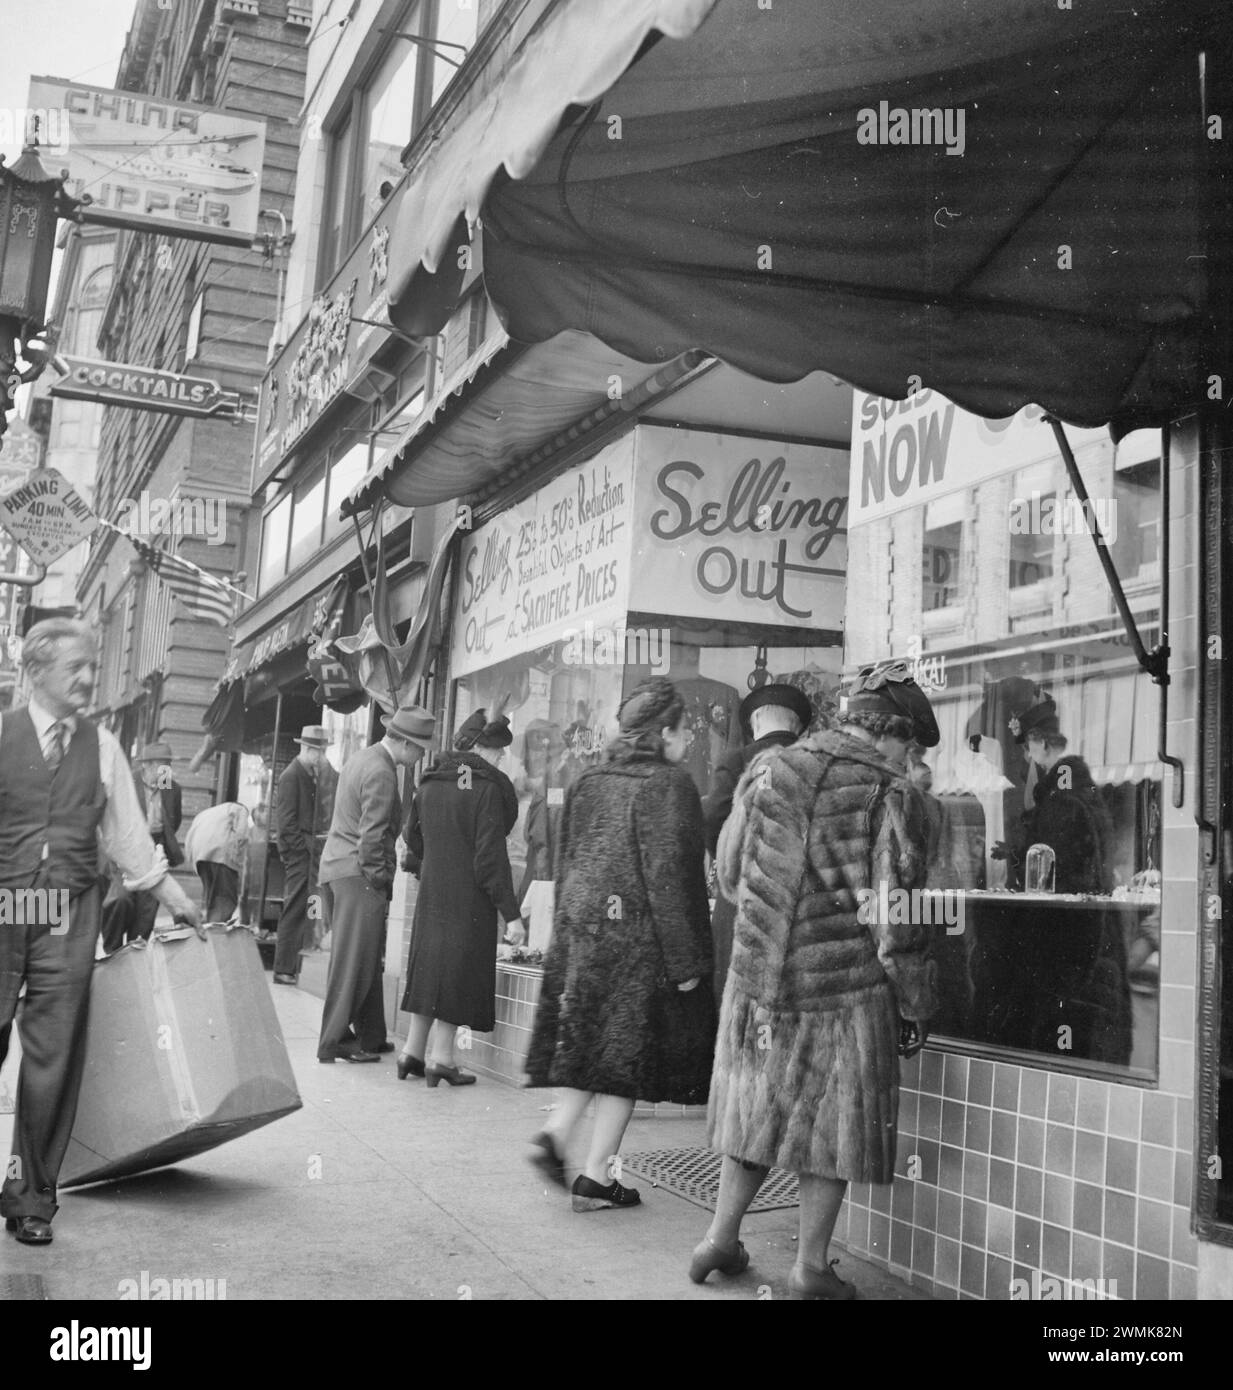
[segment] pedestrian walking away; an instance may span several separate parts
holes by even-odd
[[[284,897],[278,925],[273,974],[275,984],[297,985],[303,953],[309,943],[314,919],[325,896],[318,892],[319,867],[325,838],[331,822],[338,777],[328,762],[329,735],[322,725],[305,726],[297,740],[301,750],[279,777],[276,808],[277,846],[284,870]]]
[[[787,748],[755,758],[742,778],[717,848],[722,890],[737,903],[733,956],[722,1005],[708,1112],[710,1145],[724,1156],[715,1216],[690,1265],[690,1278],[702,1283],[713,1270],[736,1275],[750,1262],[739,1237],[741,1221],[772,1165],[799,1175],[801,1209],[798,1253],[788,1283],[792,1299],[850,1299],[856,1291],[831,1268],[829,1242],[848,1182],[890,1184],[895,1160],[899,1059],[919,1052],[935,1009],[933,970],[924,926],[869,920],[869,890],[915,888],[924,883],[926,830],[920,798],[900,771],[910,740],[930,748],[940,741],[932,710],[904,661],[862,671],[837,729],[816,733]]]
[[[383,740],[355,754],[347,763],[339,779],[331,825],[321,859],[319,878],[332,894],[332,948],[318,1052],[318,1061],[330,1063],[341,1057],[352,1062],[377,1062],[386,1038],[380,967],[386,920],[396,867],[395,844],[402,818],[396,768],[413,766],[430,747],[436,719],[425,709],[408,704],[386,719]]]
[[[27,706],[0,714],[0,894],[23,893],[22,904],[35,903],[35,912],[10,913],[0,937],[0,1067],[5,1059],[15,1017],[24,1053],[18,1075],[12,1157],[0,1201],[7,1228],[24,1244],[48,1244],[57,1207],[57,1181],[75,1118],[83,1070],[90,988],[101,917],[100,852],[121,869],[127,889],[146,891],[171,912],[200,927],[201,915],[169,873],[165,850],[153,843],[128,764],[113,734],[86,718],[98,670],[97,646],[88,625],[58,617],[32,625],[22,645],[22,661],[32,690]],[[24,983],[26,996],[18,1013],[18,995]]]
[[[715,1035],[715,1007],[710,989],[712,950],[705,878],[703,809],[692,777],[681,764],[686,750],[685,703],[671,682],[659,677],[638,686],[619,708],[620,733],[607,749],[605,762],[582,773],[568,791],[561,825],[553,929],[526,1068],[531,1087],[563,1087],[563,1099],[534,1143],[534,1162],[563,1186],[569,1141],[593,1096],[596,1102],[595,1125],[587,1157],[572,1188],[574,1211],[637,1206],[640,1194],[618,1182],[618,1154],[636,1100],[699,1104],[707,1093]]]
[[[406,848],[404,867],[420,878],[402,1008],[413,1016],[398,1064],[398,1078],[426,1076],[428,1086],[474,1084],[475,1075],[458,1067],[454,1044],[459,1026],[486,1033],[495,1027],[495,979],[499,913],[507,925],[507,938],[519,944],[526,938],[514,892],[506,839],[518,816],[518,800],[512,781],[498,767],[512,738],[508,718],[476,710],[458,729],[454,751],[423,777],[409,808],[404,833]],[[432,1052],[427,1051],[431,1031]]]

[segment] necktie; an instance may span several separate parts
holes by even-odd
[[[59,766],[64,756],[64,741],[63,736],[65,731],[63,723],[56,721],[49,728],[45,737],[44,755],[47,763],[53,770]]]

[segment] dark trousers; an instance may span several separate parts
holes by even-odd
[[[10,1174],[0,1194],[0,1213],[5,1217],[35,1216],[50,1220],[57,1210],[56,1185],[73,1126],[83,1071],[90,988],[100,921],[101,892],[94,887],[72,901],[65,934],[54,923],[6,925],[0,931],[0,1066],[5,1060],[15,1015],[23,1052],[18,1078]],[[27,987],[24,1001],[17,1015],[17,997],[23,978]]]
[[[351,1029],[361,1048],[373,1051],[386,1041],[382,983],[382,965],[388,903],[385,893],[371,887],[361,875],[330,881],[332,947],[318,1056],[332,1056],[355,1046]]]
[[[110,889],[103,900],[101,912],[101,935],[105,952],[110,955],[121,949],[126,940],[137,939],[137,908],[134,894],[113,882]]]
[[[141,889],[133,894],[136,915],[135,930],[128,934],[128,940],[140,939],[148,940],[154,927],[159,907],[159,901],[153,893]],[[166,849],[166,840],[163,831],[158,831],[152,835],[155,844]]]
[[[204,889],[204,902],[203,909],[206,922],[227,922],[239,904],[239,872],[225,864],[209,861],[198,861],[196,868]]]
[[[301,966],[300,958],[310,938],[311,928],[308,914],[310,891],[314,887],[320,860],[319,848],[315,844],[312,852],[285,856],[284,861],[284,898],[277,929],[277,939],[273,969],[276,974],[299,975]]]

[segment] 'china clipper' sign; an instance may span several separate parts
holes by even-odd
[[[58,114],[40,137],[58,142],[42,146],[41,155],[47,168],[68,168],[67,191],[76,198],[90,197],[82,219],[87,222],[248,247],[258,233],[266,123],[212,109],[135,93],[105,89],[52,77],[34,77],[30,83],[29,108]]]
[[[64,356],[69,372],[50,388],[54,397],[89,401],[141,410],[201,417],[235,417],[242,411],[238,392],[223,389],[215,380],[70,356]]]

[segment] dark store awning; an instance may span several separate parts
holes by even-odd
[[[871,392],[902,399],[919,379],[978,414],[1003,417],[1034,401],[1079,426],[1159,424],[1198,398],[1206,377],[1206,184],[1228,141],[1207,140],[1200,112],[1200,50],[1226,51],[1233,12],[1225,2],[1086,0],[1069,10],[1034,0],[822,0],[764,8],[744,0],[563,0],[526,39],[505,77],[437,140],[411,181],[391,246],[391,318],[416,336],[438,331],[451,302],[452,247],[482,212],[484,273],[489,294],[516,343],[538,343],[575,328],[640,362],[663,362],[695,347],[770,381],[792,381],[821,368]],[[949,124],[915,123],[916,143],[886,143],[899,118],[933,110]]]

